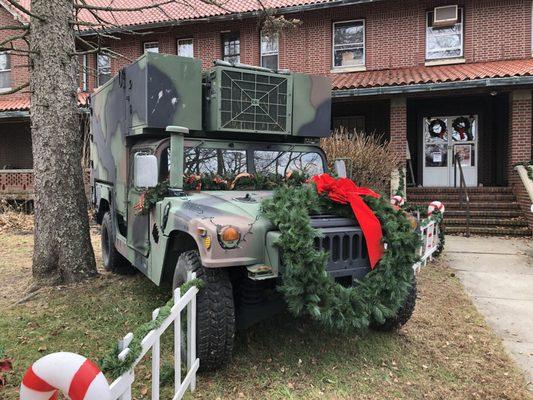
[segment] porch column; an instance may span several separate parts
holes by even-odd
[[[406,157],[407,141],[407,114],[406,99],[403,97],[393,97],[390,102],[390,143],[394,153],[404,161]]]
[[[533,132],[532,113],[533,109],[532,104],[532,94],[531,90],[516,90],[511,93],[510,100],[510,116],[509,120],[510,126],[508,144],[508,183],[511,186],[531,230],[533,231],[533,214],[530,209],[531,205],[531,200],[518,174],[514,169],[514,165],[520,162],[528,161],[532,159],[532,136]]]
[[[508,176],[510,185],[518,184],[518,174],[513,170],[516,163],[527,161],[532,158],[532,94],[531,90],[516,90],[511,93],[510,100],[510,123],[508,147]]]
[[[393,97],[390,101],[390,125],[389,129],[390,135],[390,145],[393,151],[402,162],[404,170],[404,177],[405,175],[405,164],[407,148],[407,114],[406,97]],[[398,174],[394,172],[391,181],[391,195],[395,193],[399,185]],[[406,182],[404,178],[404,187],[406,187]]]

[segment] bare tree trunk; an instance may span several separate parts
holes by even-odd
[[[35,184],[35,245],[33,259],[33,277],[37,285],[75,282],[97,274],[89,230],[89,225],[81,162],[82,142],[77,104],[77,57],[73,55],[75,48],[74,29],[70,23],[74,18],[73,0],[31,0],[32,13],[45,19],[31,18],[30,42],[30,60],[31,117]]]

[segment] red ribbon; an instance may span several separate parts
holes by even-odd
[[[363,232],[366,242],[371,268],[372,270],[383,255],[382,238],[382,231],[380,222],[373,212],[366,204],[360,196],[369,196],[380,199],[380,195],[367,188],[356,186],[354,182],[346,178],[342,178],[336,179],[327,174],[319,175],[311,177],[315,184],[319,194],[326,193],[331,200],[337,203],[350,205],[355,216]]]

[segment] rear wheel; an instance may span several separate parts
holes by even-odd
[[[111,214],[108,210],[104,215],[101,226],[101,246],[103,265],[106,270],[120,274],[129,274],[134,273],[134,269],[125,257],[122,256],[117,250],[115,246],[115,241],[116,237]]]
[[[188,280],[188,272],[195,272],[197,278],[203,281],[204,285],[197,295],[196,346],[197,356],[200,360],[200,369],[204,371],[215,370],[227,365],[231,360],[235,333],[235,314],[232,285],[226,270],[219,268],[206,268],[201,264],[201,260],[197,250],[191,250],[183,253],[179,256],[173,279],[173,290]]]
[[[381,331],[391,331],[396,330],[402,327],[411,317],[414,312],[417,294],[417,287],[416,280],[417,279],[413,278],[413,282],[410,290],[404,304],[400,308],[395,316],[387,318],[383,324],[374,326],[375,329]]]

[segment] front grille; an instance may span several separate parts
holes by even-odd
[[[358,226],[351,226],[349,227],[327,227],[319,229],[321,236],[316,238],[314,242],[315,248],[329,253],[327,268],[328,273],[335,278],[350,276],[354,279],[359,279],[363,277],[370,271],[370,267],[364,235]]]

